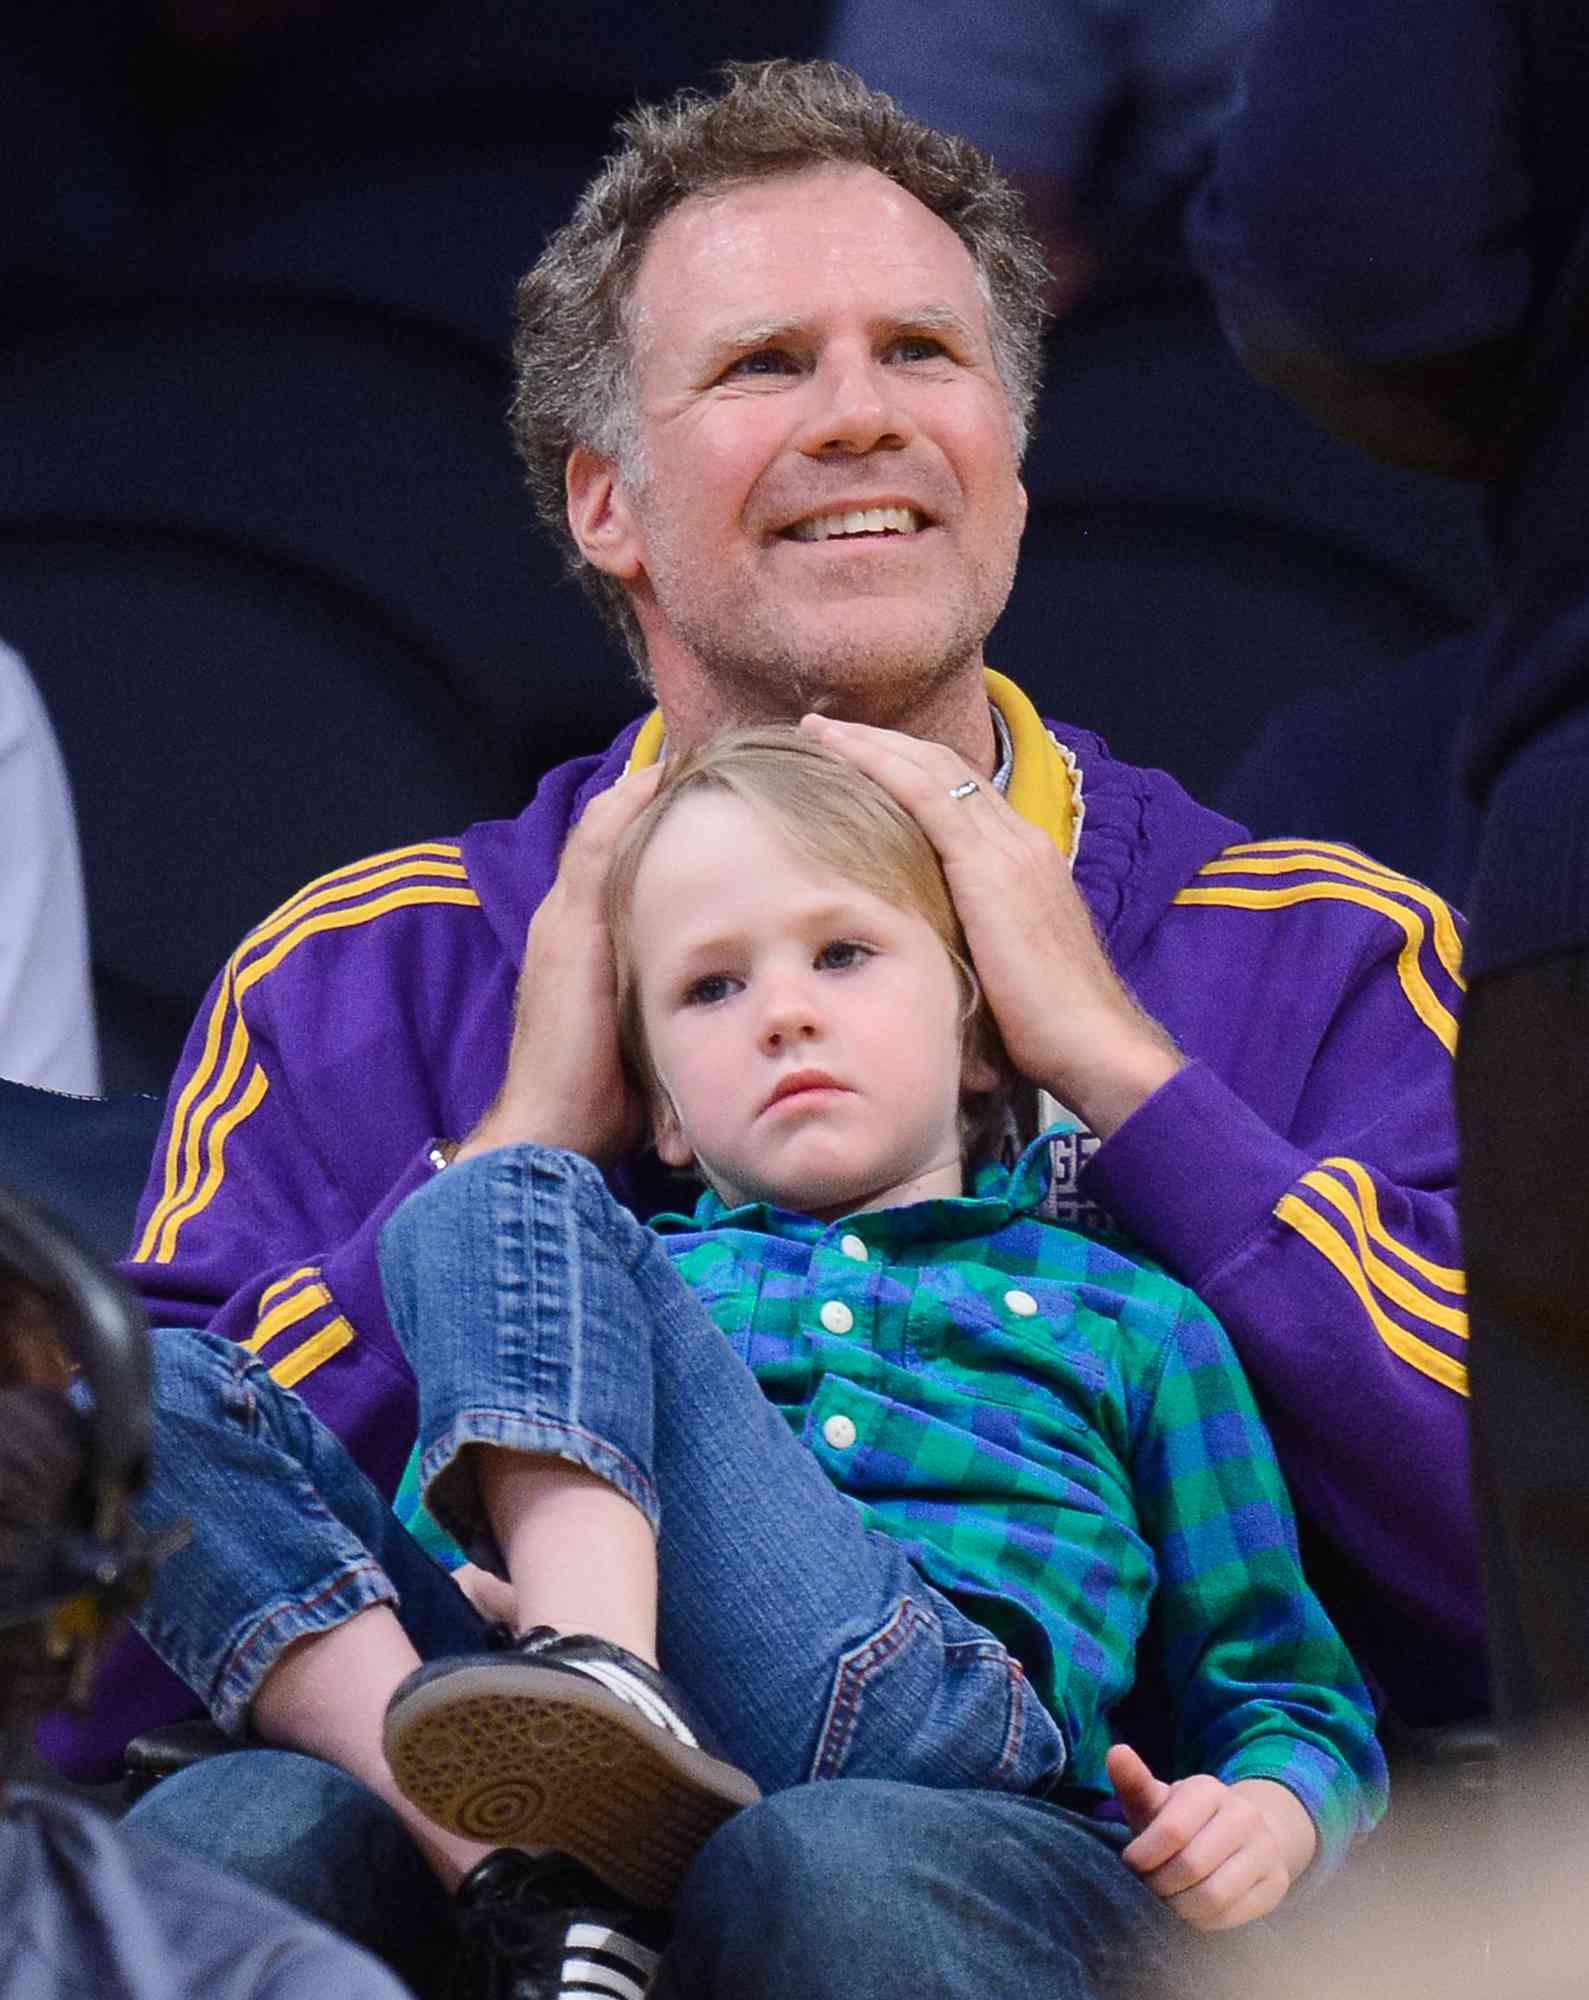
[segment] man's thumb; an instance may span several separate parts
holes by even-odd
[[[1116,1744],[1108,1753],[1105,1765],[1133,1834],[1139,1834],[1146,1828],[1170,1794],[1170,1786],[1157,1779],[1143,1760],[1129,1745]]]

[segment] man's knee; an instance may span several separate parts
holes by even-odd
[[[821,2000],[828,1996],[920,1990],[953,1999],[1024,2000],[1035,1990],[1059,2000],[1087,2000],[1112,1990],[1124,1969],[1168,1942],[1162,1908],[1125,1868],[1113,1843],[1076,1818],[1006,1794],[943,1791],[883,1781],[833,1780],[777,1792],[725,1823],[703,1850],[686,1879],[659,1996],[713,2000],[754,1991],[760,2000]]]
[[[444,1963],[456,1933],[451,1901],[390,1808],[344,1772],[313,1757],[272,1749],[249,1749],[203,1760],[161,1782],[138,1801],[123,1820],[130,1833],[176,1847],[266,1891],[360,1943],[421,1989]]]

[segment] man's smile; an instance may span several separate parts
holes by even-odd
[[[912,507],[901,505],[882,505],[828,512],[798,521],[780,532],[787,538],[805,542],[816,542],[844,538],[914,535],[928,524],[925,516]]]

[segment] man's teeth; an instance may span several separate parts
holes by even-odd
[[[878,507],[825,515],[797,523],[788,532],[793,539],[816,541],[845,536],[891,533],[914,533],[922,523],[913,509],[902,507]]]

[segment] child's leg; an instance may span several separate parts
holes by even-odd
[[[159,1569],[135,1621],[156,1652],[195,1690],[221,1728],[320,1756],[340,1766],[393,1806],[449,1887],[487,1851],[430,1823],[398,1793],[380,1747],[380,1723],[390,1691],[420,1662],[420,1650],[469,1650],[483,1643],[485,1628],[451,1580],[398,1526],[377,1490],[300,1400],[274,1383],[265,1368],[234,1343],[200,1332],[168,1330],[154,1344],[154,1467],[136,1511],[148,1527],[189,1520],[191,1540]]]
[[[920,1579],[896,1544],[867,1530],[677,1276],[659,1242],[611,1199],[594,1168],[574,1155],[513,1147],[449,1168],[399,1209],[382,1234],[382,1273],[394,1322],[419,1378],[427,1502],[476,1559],[498,1567],[507,1541],[521,1602],[534,1602],[538,1580],[520,1569],[519,1523],[492,1523],[476,1474],[480,1442],[545,1458],[561,1451],[659,1525],[662,1665],[685,1686],[734,1757],[768,1789],[840,1773],[1025,1790],[1057,1774],[1065,1756],[1059,1733],[1003,1647]],[[607,1543],[587,1542],[575,1553],[590,1573],[594,1619],[631,1616],[651,1602],[650,1579],[617,1568],[615,1588],[603,1584]]]
[[[473,1447],[480,1500],[514,1589],[516,1631],[548,1626],[562,1632],[590,1632],[623,1648],[656,1667],[657,1572],[655,1532],[645,1513],[592,1472],[560,1460],[484,1445]]]

